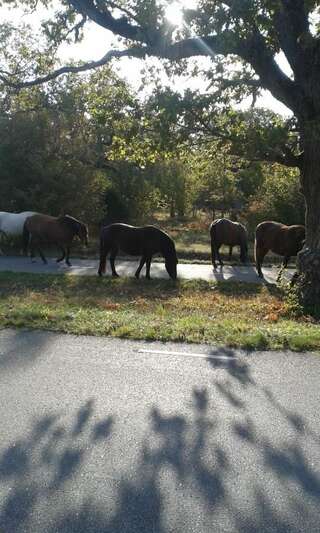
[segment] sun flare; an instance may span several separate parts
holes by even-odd
[[[181,3],[176,1],[173,2],[167,5],[165,12],[166,19],[171,23],[177,26],[181,26],[183,23],[183,7]]]

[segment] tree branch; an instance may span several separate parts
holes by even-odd
[[[273,152],[266,152],[262,154],[260,160],[264,160],[266,161],[278,163],[291,168],[301,168],[303,160],[303,154],[296,156],[292,153],[288,147],[284,147],[285,154]]]
[[[97,8],[92,0],[69,0],[70,3],[77,11],[86,16],[99,25],[111,31],[115,34],[128,39],[140,42],[148,42],[145,30],[140,25],[136,25],[129,23],[127,17],[114,18],[108,9],[101,10]]]
[[[255,34],[245,40],[240,40],[231,32],[226,32],[218,36],[188,38],[171,44],[162,38],[153,45],[145,46],[139,46],[120,51],[114,50],[109,51],[101,60],[89,62],[79,66],[65,66],[45,76],[24,82],[13,82],[7,77],[0,78],[3,82],[15,88],[27,87],[40,84],[55,78],[62,74],[70,72],[80,72],[99,67],[105,64],[113,58],[127,56],[143,58],[147,55],[173,60],[178,60],[195,56],[213,56],[217,54],[227,55],[231,54],[238,55],[252,65],[261,81],[261,86],[269,90],[276,98],[296,112],[299,107],[300,97],[300,90],[296,83],[286,76],[276,63],[272,54],[267,48],[263,38],[260,34]],[[71,0],[81,2],[85,0]]]
[[[306,2],[302,0],[281,0],[280,5],[275,12],[274,20],[277,31],[280,44],[296,77],[300,77],[304,78],[309,73],[309,68],[310,54],[305,49],[314,44],[314,39],[310,32],[309,26],[308,13]]]
[[[227,31],[219,35],[206,37],[199,37],[182,40],[167,46],[147,49],[148,54],[173,60],[177,60],[194,56],[214,56],[215,54],[228,55],[236,55],[242,58],[252,66],[259,77],[261,82],[261,87],[269,90],[274,96],[288,107],[295,111],[299,108],[300,100],[300,90],[297,84],[282,72],[275,60],[272,52],[268,50],[264,39],[260,33],[256,32],[244,40],[240,39],[232,32]]]
[[[111,8],[116,9],[117,9],[125,14],[130,20],[130,18],[136,22],[139,26],[141,25],[140,22],[136,16],[130,11],[124,7],[120,5],[119,5],[111,0],[106,0],[106,2]]]
[[[85,24],[87,20],[87,16],[83,15],[80,21],[73,26],[73,27],[68,30],[64,36],[65,40],[70,34],[75,33],[75,40],[77,41],[79,37],[79,33],[81,29]]]
[[[128,56],[140,58],[144,58],[146,53],[144,47],[133,47],[135,48],[126,49],[121,51],[117,50],[109,50],[100,60],[87,62],[80,65],[71,65],[62,67],[44,76],[40,76],[31,80],[20,82],[16,82],[11,79],[9,73],[0,70],[0,80],[6,85],[17,90],[43,84],[52,80],[64,74],[82,72],[94,69],[105,65],[113,59]]]
[[[144,28],[139,25],[130,24],[125,16],[119,19],[114,18],[107,9],[99,10],[91,0],[69,0],[73,7],[90,18],[98,24],[118,35],[128,39],[132,39],[147,45],[149,49],[146,54],[174,60],[200,55],[212,56],[216,53],[224,55],[235,54],[246,60],[255,70],[261,81],[262,87],[267,89],[279,100],[295,112],[299,112],[298,86],[283,73],[275,61],[273,52],[268,49],[264,38],[257,27],[253,27],[251,35],[245,39],[239,38],[238,33],[227,30],[216,36],[186,39],[170,45],[165,37],[165,31],[157,29]],[[290,5],[292,2],[298,4],[301,9],[302,0],[282,0],[282,3]]]
[[[303,161],[303,153],[296,156],[287,145],[282,145],[279,150],[272,149],[262,152],[258,152],[258,156],[253,160],[260,161],[265,161],[282,164],[282,165],[293,168],[301,168]],[[198,144],[210,143],[214,139],[221,139],[226,142],[230,142],[232,147],[235,140],[235,136],[233,133],[229,133],[226,129],[221,130],[220,128],[214,126],[205,120],[191,109],[190,112],[194,118],[198,121],[201,126],[193,130],[193,133],[203,133],[207,136],[196,139],[193,144]],[[235,149],[230,148],[232,153],[242,158],[246,153]],[[183,128],[188,130],[188,127]]]
[[[258,88],[256,89],[261,88],[261,79],[245,78],[232,79],[224,78],[215,78],[211,80],[210,81],[210,82],[206,89],[207,90],[213,86],[216,83],[223,85],[224,88],[235,87],[242,86],[240,85],[245,85],[249,87]]]

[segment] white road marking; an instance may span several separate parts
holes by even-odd
[[[138,352],[139,353],[157,354],[162,355],[175,355],[182,356],[195,357],[209,359],[215,359],[228,361],[231,360],[235,360],[239,359],[235,356],[219,355],[208,354],[202,353],[187,352],[179,351],[171,351],[159,350],[139,349]]]

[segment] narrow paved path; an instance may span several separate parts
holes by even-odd
[[[320,479],[320,357],[314,354],[272,353],[246,354],[235,350],[176,344],[134,342],[108,338],[79,337],[48,333],[6,330],[0,332],[0,533],[319,533]]]
[[[31,263],[30,259],[22,257],[12,257],[0,256],[0,271],[26,272],[37,273],[65,274],[76,275],[97,275],[98,264],[98,260],[84,259],[72,259],[72,267],[69,267],[64,264],[57,264],[54,259],[49,259],[48,265],[43,265],[39,258],[36,263]],[[225,266],[214,271],[211,265],[205,264],[178,264],[178,277],[184,279],[201,279],[211,281],[240,281],[253,283],[257,283],[261,282],[253,266]],[[115,265],[120,276],[133,276],[139,262],[137,261],[125,261],[119,260]],[[158,262],[154,262],[151,267],[151,276],[154,278],[169,278],[163,263]],[[266,282],[275,283],[279,270],[278,266],[263,268]],[[294,271],[293,269],[287,269],[284,274],[287,279],[290,279]],[[108,267],[106,275],[110,275],[110,270]],[[144,275],[145,270],[144,268],[140,276]]]

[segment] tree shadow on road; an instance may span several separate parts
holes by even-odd
[[[23,366],[31,364],[43,353],[44,349],[51,341],[50,335],[46,332],[38,332],[37,336],[34,335],[35,332],[22,330],[22,331],[9,329],[2,333],[0,357],[0,372],[2,373],[13,367]]]
[[[96,532],[111,533],[169,533],[165,508],[168,496],[162,489],[163,473],[169,470],[172,474],[175,487],[185,486],[212,512],[226,497],[223,479],[223,472],[228,470],[229,462],[220,446],[216,445],[210,455],[215,459],[211,461],[204,458],[210,449],[208,439],[215,422],[209,415],[209,403],[207,389],[193,389],[192,406],[192,421],[181,415],[165,415],[156,406],[150,409],[150,429],[141,447],[141,451],[135,469],[134,476],[122,477],[119,482],[115,511],[109,513],[89,499],[81,507],[67,512],[57,522],[50,532],[70,533],[76,531],[80,533]],[[183,531],[177,526],[177,531]]]
[[[107,443],[114,420],[111,415],[94,423],[90,420],[94,412],[93,407],[94,403],[91,398],[75,413],[74,419],[67,423],[63,421],[63,413],[49,413],[34,421],[28,434],[19,440],[14,442],[0,453],[0,486],[9,487],[8,494],[0,510],[0,531],[13,533],[28,530],[28,525],[35,507],[39,502],[52,499],[58,491],[63,490],[66,483],[72,481],[77,475],[80,467],[98,439],[103,439]],[[78,438],[81,432],[85,432],[81,439]]]
[[[213,369],[217,369],[221,368],[225,370],[228,375],[234,380],[235,380],[244,387],[253,386],[255,385],[251,372],[250,364],[246,360],[247,355],[239,359],[239,350],[235,350],[227,347],[218,347],[220,348],[215,348],[210,351],[207,360],[209,364]]]
[[[0,509],[0,531],[15,533],[137,533],[183,533],[194,527],[188,521],[188,502],[192,504],[197,516],[197,531],[211,531],[219,527],[221,515],[226,521],[226,530],[241,533],[302,533],[302,528],[272,502],[267,488],[260,483],[258,473],[252,473],[252,482],[246,489],[247,506],[240,505],[235,495],[239,473],[237,461],[241,461],[244,447],[249,446],[261,464],[288,502],[293,516],[304,516],[310,526],[308,533],[316,533],[318,525],[318,512],[310,510],[307,500],[320,501],[320,481],[316,467],[306,456],[298,440],[294,445],[284,438],[281,445],[273,443],[272,436],[260,432],[257,419],[247,409],[246,399],[247,390],[261,392],[247,368],[246,379],[239,378],[233,368],[227,379],[216,391],[234,408],[226,419],[220,417],[219,404],[212,401],[212,391],[207,387],[193,387],[188,413],[171,410],[167,412],[156,405],[150,406],[145,436],[137,445],[138,456],[125,470],[113,471],[113,478],[99,480],[99,494],[85,490],[80,497],[73,493],[82,472],[90,468],[93,450],[97,445],[103,457],[111,445],[113,436],[116,432],[114,414],[97,420],[94,401],[89,398],[75,413],[50,412],[35,421],[26,436],[2,450],[0,457],[0,486],[11,487]],[[170,523],[170,511],[175,506],[180,521]],[[40,510],[44,514],[37,530],[33,525]],[[46,505],[50,506],[52,515],[46,523]],[[279,409],[285,425],[288,421],[286,412]],[[294,431],[301,435],[301,426],[292,424]],[[271,401],[266,393],[262,392],[271,408]],[[207,529],[200,529],[203,518]]]

